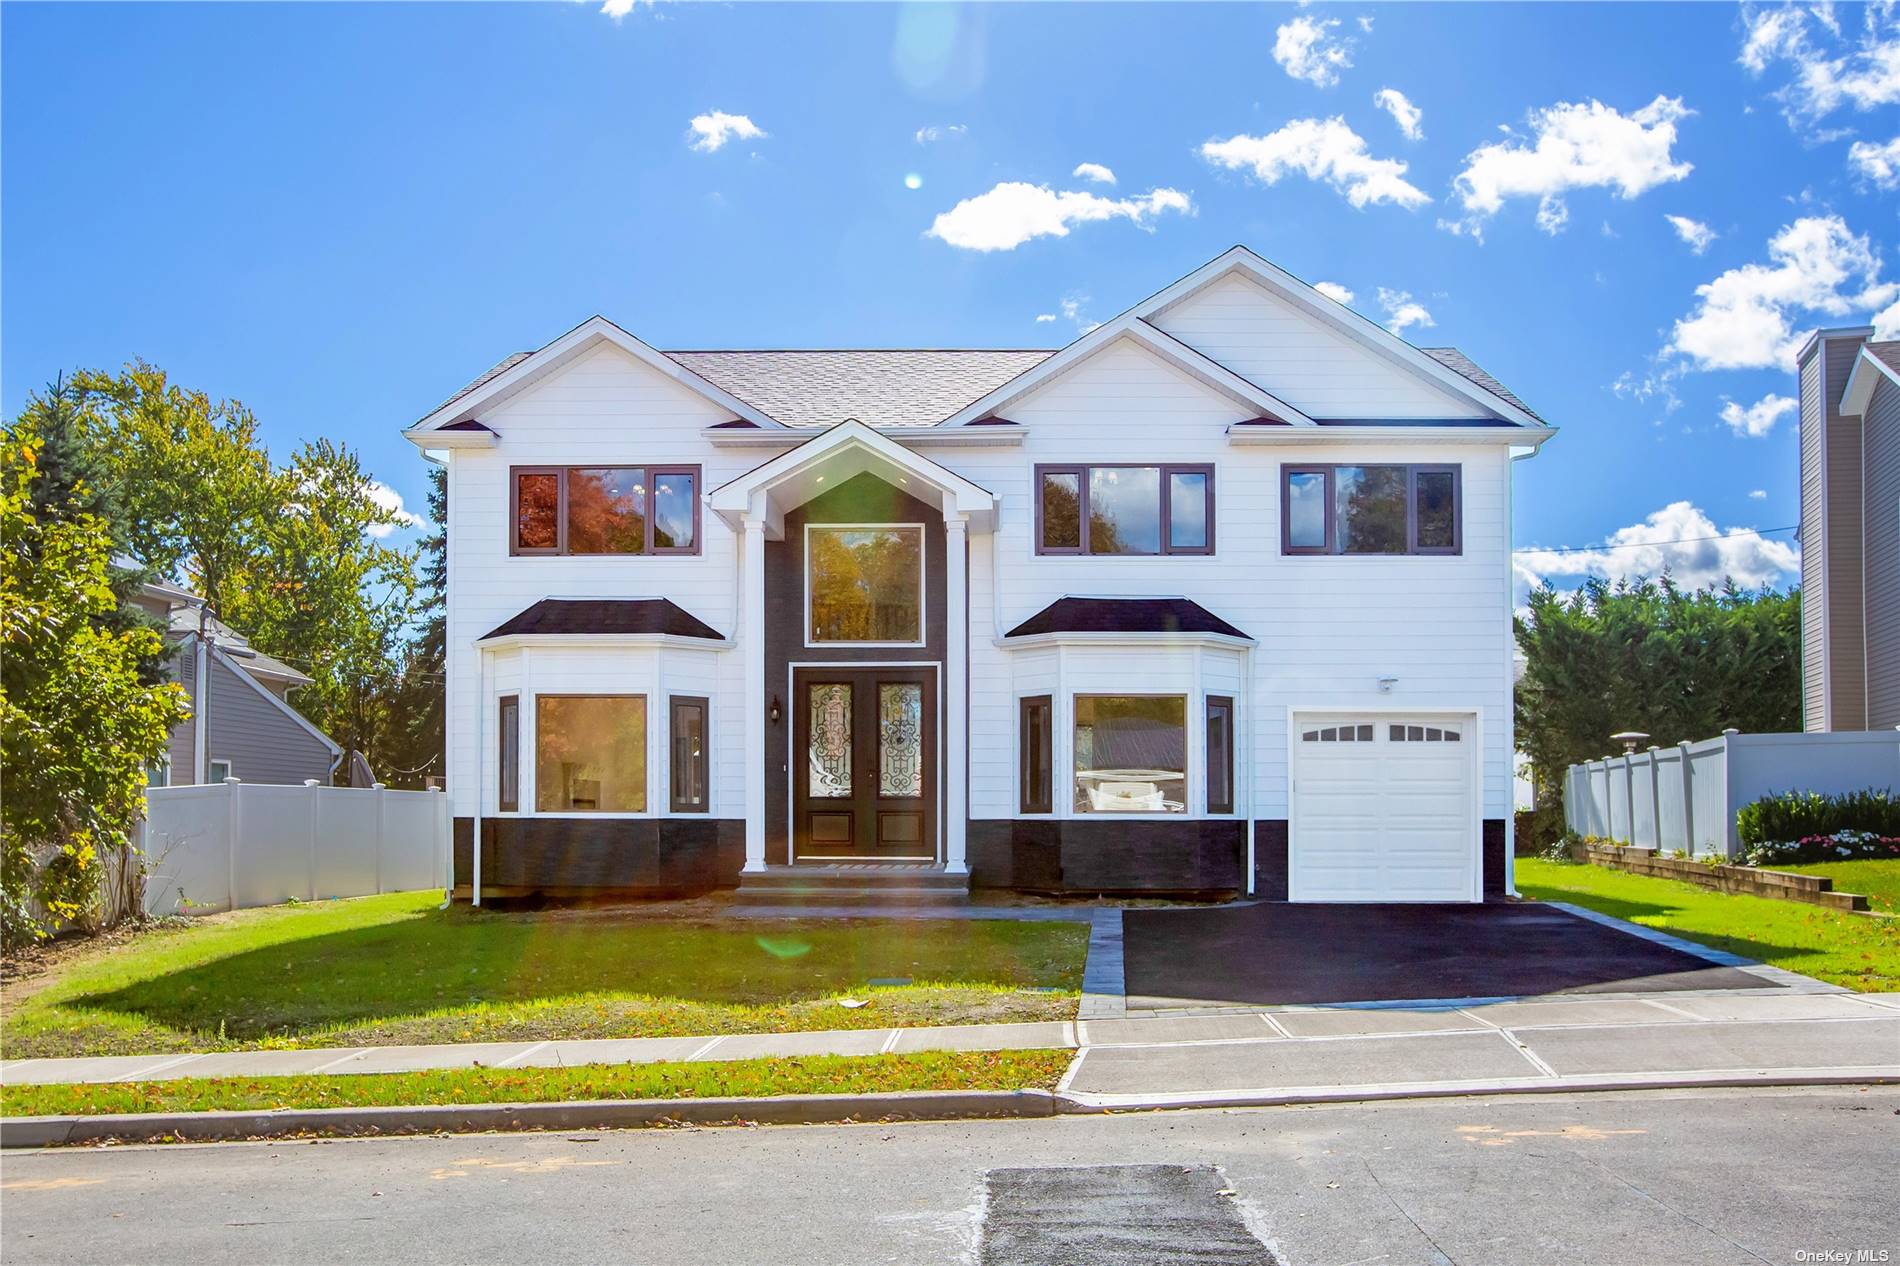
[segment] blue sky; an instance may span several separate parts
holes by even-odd
[[[540,344],[599,311],[659,347],[1059,345],[1236,243],[1351,294],[1354,307],[1422,344],[1457,344],[1565,430],[1517,479],[1516,537],[1526,547],[1651,540],[1793,524],[1798,508],[1789,346],[1817,324],[1900,323],[1900,20],[1891,9],[1524,5],[637,6],[618,16],[594,3],[347,5],[11,5],[0,8],[0,404],[10,413],[57,371],[147,358],[184,382],[253,407],[276,454],[324,433],[357,446],[379,478],[420,509],[425,467],[397,430],[505,353]],[[1785,579],[1794,556],[1786,535],[1524,559],[1525,572],[1555,581],[1669,565],[1685,578]]]

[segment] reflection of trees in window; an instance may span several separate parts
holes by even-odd
[[[1074,473],[1051,473],[1043,475],[1042,492],[1042,546],[1047,549],[1073,549],[1081,546],[1081,530],[1079,476]]]
[[[523,474],[517,478],[517,545],[523,549],[555,549],[558,544],[558,513],[559,475],[551,472]]]
[[[1160,552],[1160,469],[1156,467],[1125,468],[1099,467],[1089,469],[1089,528],[1088,551],[1092,554],[1152,554]]]
[[[920,580],[922,572],[922,529],[918,527],[858,529],[817,528],[809,532],[811,604],[810,619],[811,640],[819,642],[921,642]]]
[[[1422,549],[1451,549],[1457,546],[1455,509],[1456,474],[1449,470],[1424,470],[1416,474],[1417,503],[1417,546]]]
[[[536,808],[544,812],[643,812],[646,808],[646,717],[644,696],[541,696],[536,699]]]
[[[645,473],[642,468],[577,468],[567,471],[567,551],[575,554],[640,552],[645,549],[647,493]]]
[[[694,543],[695,512],[694,477],[687,473],[661,473],[654,476],[653,544],[656,549],[691,548]]]
[[[1407,552],[1407,469],[1402,466],[1361,466],[1336,468],[1336,518],[1340,552],[1351,554],[1403,554]]]

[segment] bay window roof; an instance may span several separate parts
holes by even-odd
[[[1068,633],[1111,634],[1196,634],[1222,636],[1251,641],[1251,637],[1194,601],[1181,597],[1085,597],[1067,596],[1055,601],[1005,634],[1009,638]]]

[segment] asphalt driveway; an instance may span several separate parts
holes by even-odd
[[[1621,993],[1765,987],[1765,980],[1535,903],[1363,905],[1262,903],[1193,909],[1134,909],[1124,913],[1125,983],[1129,1010],[1521,996],[1561,993]]]

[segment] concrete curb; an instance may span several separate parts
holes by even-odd
[[[649,1127],[728,1124],[828,1124],[875,1121],[1053,1117],[1060,1109],[1055,1094],[1034,1089],[1010,1091],[935,1091],[744,1098],[662,1099],[508,1104],[190,1112],[80,1116],[9,1117],[0,1120],[0,1150],[115,1141],[219,1141],[302,1134],[332,1136]]]
[[[1771,1087],[1900,1085],[1900,1067],[1800,1070],[1727,1070],[1687,1074],[1588,1076],[1134,1096],[1092,1095],[1037,1090],[917,1092],[875,1094],[287,1110],[0,1118],[0,1149],[24,1149],[86,1144],[169,1141],[209,1142],[303,1135],[324,1137],[726,1125],[794,1125],[985,1119],[1026,1119],[1192,1109],[1233,1109],[1507,1095]]]

